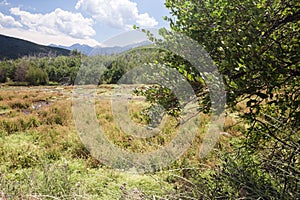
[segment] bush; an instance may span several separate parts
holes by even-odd
[[[30,67],[26,74],[26,81],[31,85],[44,85],[48,84],[49,80],[47,73],[41,69],[34,67]]]
[[[16,64],[15,65],[14,74],[12,78],[13,78],[13,81],[18,82],[25,82],[26,80],[26,74],[29,68],[29,63],[24,58],[23,60],[19,61],[21,62],[15,61]]]
[[[0,83],[5,83],[6,81],[6,72],[7,74],[6,69],[0,68]]]

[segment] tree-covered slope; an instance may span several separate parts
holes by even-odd
[[[42,57],[50,55],[56,56],[59,55],[69,55],[70,51],[68,50],[55,47],[52,47],[40,45],[24,40],[7,36],[3,35],[0,35],[0,58],[1,60],[6,59],[14,59],[19,58],[25,56],[37,56]]]

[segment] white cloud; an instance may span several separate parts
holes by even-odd
[[[0,25],[3,27],[22,27],[22,24],[18,22],[11,16],[7,16],[0,12]]]
[[[150,17],[148,13],[143,13],[145,14],[141,14],[138,16],[136,21],[139,25],[149,27],[153,27],[157,25],[158,23],[155,19]]]
[[[92,16],[96,20],[101,23],[114,27],[119,28],[123,28],[127,29],[132,27],[133,24],[137,23],[137,25],[147,27],[154,27],[159,23],[152,17],[147,13],[140,14],[137,7],[137,4],[129,0],[78,0],[75,8],[80,9],[86,12]]]
[[[79,13],[74,13],[57,8],[56,10],[50,13],[44,14],[33,14],[29,12],[20,10],[20,8],[10,8],[11,15],[12,14],[20,17],[20,22],[30,30],[34,32],[38,32],[42,34],[54,35],[62,35],[74,37],[80,39],[87,39],[95,35],[96,33],[92,26],[94,24],[93,20],[89,18],[85,18]]]
[[[8,3],[7,0],[4,0],[0,2],[0,5],[5,5],[6,6],[10,5],[9,1]]]

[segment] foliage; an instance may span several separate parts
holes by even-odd
[[[130,70],[143,64],[148,63],[154,60],[158,53],[155,49],[140,47],[119,55],[100,55],[87,57],[76,51],[71,52],[70,56],[44,57],[25,57],[14,60],[8,60],[0,61],[0,82],[3,83],[11,81],[18,82],[20,83],[9,83],[15,85],[23,85],[25,81],[32,85],[44,85],[50,83],[48,82],[57,83],[63,85],[70,85],[74,84],[77,76],[77,84],[89,84],[112,83],[117,83],[122,76]]]
[[[149,65],[147,64],[154,62],[152,61],[158,58],[160,52],[156,48],[152,48],[151,44],[146,46],[139,47],[128,51],[119,55],[116,55],[112,62],[110,63],[104,71],[101,77],[104,83],[115,84],[121,79],[121,77],[132,69],[141,67],[144,65]],[[128,83],[136,83],[136,80],[133,79],[137,77],[140,75],[131,75],[131,80],[122,80]]]
[[[49,81],[58,83],[63,84],[71,84],[74,82],[76,75],[81,63],[81,54],[77,54],[73,53],[75,55],[71,56],[45,57],[41,58],[37,57],[24,57],[19,59],[13,60],[6,60],[0,62],[0,80],[2,83],[11,81],[18,82],[27,82],[32,85],[46,85]]]
[[[300,38],[300,6],[297,0],[287,1],[239,1],[219,1],[215,0],[207,1],[190,0],[186,1],[167,0],[165,4],[171,11],[172,17],[167,19],[170,23],[172,30],[185,34],[201,44],[209,54],[223,75],[228,97],[227,101],[230,111],[236,111],[236,104],[242,102],[247,106],[240,114],[249,126],[241,142],[233,145],[234,151],[230,155],[236,158],[219,165],[225,170],[222,177],[209,176],[211,181],[221,183],[217,188],[222,188],[220,193],[216,192],[214,198],[224,197],[229,198],[238,198],[239,189],[244,188],[245,192],[244,198],[260,198],[267,199],[272,197],[280,199],[294,199],[299,197],[299,178],[300,173],[299,166],[299,122],[300,112],[299,108],[300,84],[299,74],[300,64],[299,55],[300,48],[299,44]],[[169,66],[177,69],[189,79],[199,81],[190,64],[180,58],[167,54],[164,59]],[[242,153],[238,153],[240,148],[247,149]],[[235,171],[240,168],[239,173]]]
[[[97,85],[102,83],[105,81],[101,77],[107,68],[113,61],[115,59],[114,56],[105,56],[99,55],[97,56],[89,57],[85,57],[82,59],[80,68],[77,72],[76,81],[75,79],[75,84],[92,84]]]
[[[32,67],[30,67],[26,73],[26,77],[25,77],[27,82],[31,85],[44,85],[48,84],[49,80],[47,73],[41,69]]]
[[[299,51],[299,6],[295,1],[283,2],[279,1],[273,4],[268,1],[261,1],[256,3],[252,1],[211,1],[207,2],[203,1],[171,1],[166,1],[166,6],[171,9],[172,14],[176,16],[176,20],[168,19],[173,30],[183,33],[197,41],[202,45],[219,67],[219,69],[224,75],[229,92],[229,99],[228,103],[235,104],[239,96],[246,95],[249,97],[255,95],[265,99],[271,95],[276,89],[294,82],[297,84],[296,77],[299,76],[299,58],[297,55]]]
[[[28,61],[24,60],[20,60],[20,61],[16,63],[14,71],[14,76],[10,78],[13,78],[11,79],[17,82],[25,82],[26,78],[26,73],[28,70],[30,65],[29,65]]]
[[[162,112],[163,114],[162,109],[163,109],[167,112],[165,113],[174,117],[179,117],[181,112],[179,102],[175,95],[169,88],[159,85],[150,85],[152,86],[145,87],[141,87],[133,91],[134,94],[140,96],[145,96],[147,101],[151,104],[149,107],[145,108],[141,114],[143,114],[146,118],[149,125],[152,125],[159,124],[161,120],[163,117]],[[158,107],[158,105],[163,106],[163,108]]]

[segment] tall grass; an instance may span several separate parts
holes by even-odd
[[[51,87],[38,87],[26,88],[9,87],[0,89],[0,105],[2,110],[9,110],[9,112],[3,112],[0,117],[0,198],[4,200],[9,199],[120,199],[127,199],[133,196],[144,199],[159,197],[175,192],[168,182],[165,174],[154,174],[142,175],[117,171],[104,166],[101,162],[92,157],[87,149],[81,142],[74,125],[72,117],[70,100],[72,87],[59,88]],[[113,118],[109,102],[105,101],[98,101],[96,107],[99,122],[113,142],[123,148],[133,151],[148,151],[151,147],[148,140],[133,140],[119,129]],[[105,87],[100,90],[105,90],[104,94],[108,94],[112,87]],[[159,145],[163,145],[162,139],[154,140]],[[132,111],[138,113],[138,110]]]

